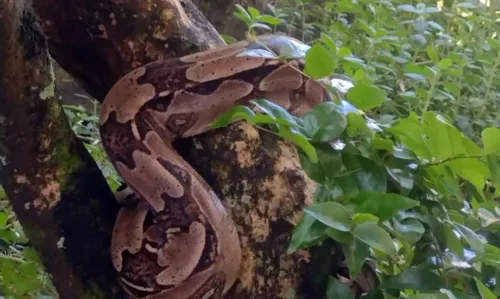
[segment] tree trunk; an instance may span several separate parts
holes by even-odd
[[[301,287],[310,259],[310,252],[306,250],[293,254],[286,253],[294,225],[300,218],[305,205],[312,203],[314,184],[301,169],[294,146],[259,131],[244,122],[240,122],[225,129],[215,130],[194,138],[183,140],[176,145],[180,152],[202,175],[212,186],[221,198],[237,224],[244,254],[242,267],[239,279],[227,298],[283,298],[293,290]],[[223,45],[221,38],[200,12],[188,0],[103,0],[99,1],[75,0],[33,0],[35,9],[40,18],[44,32],[48,35],[50,53],[70,74],[77,78],[91,95],[100,101],[115,81],[133,68],[155,60],[179,56]],[[302,289],[298,298],[317,298],[313,291]],[[94,221],[86,218],[92,215],[80,215],[86,219],[73,221]],[[100,243],[101,249],[106,252],[109,246]],[[60,275],[53,280],[64,279]],[[66,149],[66,143],[59,143]]]
[[[0,5],[0,102],[1,182],[31,244],[39,254],[46,269],[51,275],[61,298],[125,298],[122,290],[115,281],[116,273],[110,261],[109,244],[113,223],[118,211],[118,207],[107,184],[92,158],[71,131],[61,107],[56,99],[53,73],[48,51],[47,41],[35,19],[34,11],[22,0],[2,0]]]

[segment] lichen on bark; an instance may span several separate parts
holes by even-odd
[[[5,133],[1,141],[4,160],[0,174],[1,183],[32,246],[37,252],[46,269],[50,274],[61,298],[124,298],[123,293],[116,281],[116,274],[111,264],[108,249],[114,219],[118,209],[113,196],[96,165],[86,150],[73,134],[55,94],[54,77],[49,55],[47,40],[37,22],[29,1],[19,0],[5,0],[0,3],[0,81],[0,130]]]

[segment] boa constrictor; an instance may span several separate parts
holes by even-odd
[[[122,207],[115,223],[111,245],[112,262],[119,274],[123,287],[133,298],[206,299],[218,299],[223,297],[236,281],[241,263],[241,250],[237,230],[231,218],[212,189],[188,163],[171,147],[174,139],[193,136],[209,130],[212,122],[235,105],[247,105],[254,98],[265,98],[300,116],[330,97],[321,85],[303,74],[305,52],[309,47],[292,38],[278,35],[264,35],[219,48],[177,58],[149,63],[132,71],[119,80],[108,93],[102,106],[100,117],[100,131],[103,145],[113,166],[140,199],[135,207]],[[277,57],[285,49],[288,59]]]

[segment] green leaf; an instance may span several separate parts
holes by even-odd
[[[428,45],[426,49],[427,53],[429,57],[433,62],[437,64],[440,61],[439,56],[436,49],[431,45]]]
[[[474,158],[469,158],[467,159],[457,159],[449,161],[443,164],[449,167],[453,171],[460,176],[474,185],[478,191],[482,190],[486,181],[490,174],[487,165],[478,159]]]
[[[479,217],[481,221],[481,226],[483,227],[487,227],[495,223],[496,223],[500,222],[500,217],[496,216],[491,212],[488,210],[484,208],[479,208],[477,211]]]
[[[390,235],[383,229],[377,224],[372,222],[365,222],[355,225],[351,232],[354,236],[371,247],[385,253],[394,258],[396,257],[397,253],[392,239]]]
[[[346,117],[338,111],[338,107],[332,102],[326,102],[328,103],[323,103],[317,106],[311,111],[304,116],[304,127],[306,131],[311,137],[313,141],[326,142],[335,140],[345,129],[347,125]]]
[[[439,61],[438,67],[441,69],[446,69],[452,66],[453,64],[453,60],[448,58],[446,58]]]
[[[289,123],[291,125],[297,124],[296,123],[294,117],[285,109],[279,105],[276,104],[268,100],[262,99],[257,99],[252,101],[253,103],[265,113],[273,117],[278,119],[282,119]]]
[[[448,299],[450,298],[446,295],[441,293],[419,293],[421,294],[411,295],[406,298],[411,299]]]
[[[332,277],[328,277],[328,283],[326,293],[326,298],[329,299],[355,299],[354,293],[351,290],[349,286]]]
[[[8,214],[4,212],[0,212],[0,228],[6,227],[5,226],[7,223],[9,214],[8,216]]]
[[[452,226],[448,224],[444,225],[444,230],[447,246],[451,251],[452,252],[459,257],[463,258],[464,256],[464,249],[461,242],[459,237],[457,236],[453,230]]]
[[[278,18],[268,15],[263,15],[258,18],[259,22],[268,23],[266,24],[274,25],[278,25],[282,23],[282,20]]]
[[[328,47],[328,49],[334,53],[338,52],[337,51],[337,46],[333,39],[329,36],[322,32],[321,35],[321,39],[324,44]]]
[[[398,5],[398,10],[409,12],[416,13],[420,13],[420,11],[418,10],[413,6],[409,4]]]
[[[342,244],[343,253],[344,253],[347,264],[349,271],[350,277],[357,277],[361,272],[364,263],[366,259],[369,255],[369,246],[357,238],[351,238],[349,242]]]
[[[396,181],[403,190],[411,191],[412,190],[414,181],[413,180],[413,176],[408,171],[398,168],[389,168],[389,166],[386,166],[386,170],[394,181]]]
[[[365,213],[355,213],[352,217],[352,222],[353,224],[357,224],[365,222],[370,222],[377,223],[379,222],[379,218],[376,216],[371,214]]]
[[[404,270],[400,273],[394,276],[388,278],[379,286],[383,289],[410,289],[423,292],[437,290],[441,287],[442,283],[440,276],[434,272],[428,269],[424,268],[419,268],[416,267],[412,268],[408,268]]]
[[[450,290],[442,288],[441,290],[440,288],[440,292],[445,295],[447,295],[442,299],[458,299]],[[426,298],[421,298],[424,299]]]
[[[351,234],[347,232],[340,231],[336,229],[330,227],[326,229],[326,233],[329,237],[338,242],[342,244],[344,244],[350,242],[353,238]]]
[[[495,188],[496,189],[494,195],[496,196],[500,196],[500,156],[498,155],[487,155],[486,157],[489,170],[490,170],[490,177],[491,183]]]
[[[292,142],[304,152],[312,163],[318,162],[318,156],[316,150],[306,137],[299,133],[295,132],[284,126],[280,126],[278,129],[280,136]]]
[[[497,298],[493,292],[488,288],[479,280],[475,277],[474,278],[475,281],[481,297],[481,299],[497,299]]]
[[[427,78],[424,75],[415,73],[405,73],[405,76],[413,79],[424,83],[427,82]]]
[[[311,179],[312,179],[319,183],[325,184],[335,179],[338,175],[338,174],[342,169],[342,163],[340,151],[335,150],[333,147],[328,144],[319,144],[315,147],[318,158],[318,163],[312,163],[309,159],[305,159],[302,155],[298,154],[303,168]]]
[[[348,48],[346,47],[341,47],[338,51],[337,55],[341,57],[344,57],[352,55],[352,51]]]
[[[250,14],[252,18],[256,18],[260,16],[261,14],[259,10],[253,7],[248,7],[247,10]]]
[[[339,203],[335,202],[328,202],[324,203],[315,204],[306,208],[305,212],[324,224],[328,226],[347,233],[350,229],[351,223],[351,216],[347,209]]]
[[[321,43],[316,43],[307,51],[306,56],[306,62],[305,73],[315,79],[318,79],[326,77],[332,74],[336,67],[334,59],[325,47]]]
[[[391,152],[395,151],[394,150],[394,144],[392,140],[390,139],[385,139],[377,137],[372,140],[372,145],[375,149],[384,150]]]
[[[364,118],[360,114],[356,113],[348,113],[347,116],[347,124],[348,122],[347,129],[347,133],[348,133],[350,137],[368,137],[373,135],[373,131],[369,128]]]
[[[386,91],[375,86],[369,86],[360,85],[350,88],[346,96],[348,100],[360,110],[369,110],[376,107],[380,106],[384,101],[387,95]]]
[[[411,244],[415,244],[417,242],[421,239],[425,232],[425,228],[420,221],[410,218],[408,219],[404,219],[400,221],[397,219],[393,219],[394,225],[394,229],[407,241]]]
[[[484,244],[485,252],[484,254],[479,260],[485,264],[500,269],[500,248],[494,246],[489,244]]]
[[[272,31],[272,28],[265,24],[261,23],[254,23],[249,27],[251,28],[255,28],[255,27],[263,29],[270,31]]]
[[[318,242],[326,238],[325,231],[326,227],[322,223],[318,222],[315,218],[305,213],[304,215],[294,229],[289,246],[286,252],[290,254],[300,249],[315,245]]]
[[[33,262],[29,262],[20,264],[15,263],[11,260],[7,259],[0,259],[0,273],[2,273],[3,282],[7,285],[9,285],[14,288],[16,293],[20,295],[25,295],[32,291],[39,290],[42,282],[38,279],[37,264]]]
[[[491,127],[482,131],[481,135],[484,146],[484,150],[485,154],[487,154],[500,153],[500,129]]]
[[[235,6],[238,11],[239,12],[235,12],[234,15],[243,21],[248,25],[250,25],[252,18],[252,16],[247,12],[244,7],[238,4],[235,4]]]
[[[223,114],[215,121],[210,125],[214,128],[217,128],[224,127],[228,125],[237,119],[244,119],[250,121],[254,118],[255,114],[251,109],[245,106],[234,106],[227,112]]]
[[[227,44],[232,44],[237,42],[238,40],[235,38],[229,35],[225,34],[220,34],[221,36]]]
[[[473,249],[477,256],[481,256],[485,253],[484,245],[477,234],[469,228],[461,224],[457,223],[453,223],[452,225],[459,231],[466,240],[471,247]]]
[[[347,200],[346,205],[350,205],[354,204],[356,213],[367,213],[372,214],[380,218],[381,221],[388,220],[395,216],[399,211],[403,211],[419,205],[419,201],[412,200],[404,196],[392,193],[374,192],[361,192]]]
[[[364,191],[385,192],[387,191],[387,180],[385,170],[381,167],[374,163],[369,163],[372,161],[362,161],[361,169],[354,174],[359,183],[360,189]]]
[[[461,155],[467,155],[469,154],[467,146],[466,147],[467,140],[460,131],[446,121],[443,116],[440,115],[433,112],[427,112],[423,118],[422,133],[428,140],[427,144],[431,150],[432,158],[438,161]]]
[[[409,117],[399,120],[393,127],[385,129],[398,137],[405,146],[417,155],[423,158],[427,159],[431,159],[432,155],[427,143],[423,137],[423,131],[421,127],[420,122],[416,114],[412,113]]]

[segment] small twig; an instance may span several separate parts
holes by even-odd
[[[485,157],[482,155],[477,155],[475,156],[462,156],[456,157],[458,156],[448,158],[440,161],[439,162],[423,164],[422,167],[433,166],[439,165],[450,161],[461,159],[477,159]]]

